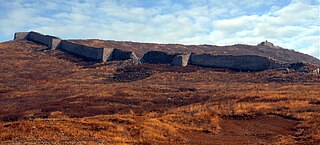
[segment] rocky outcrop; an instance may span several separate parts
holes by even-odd
[[[265,46],[273,48],[279,48],[279,47],[274,45],[273,43],[267,41],[267,40],[264,42],[262,42],[257,45],[260,46]]]
[[[227,56],[218,56],[206,54],[201,54],[199,55],[195,54],[191,54],[189,61],[189,64],[207,67],[222,68],[228,68],[233,70],[242,71],[260,71],[268,69],[276,68],[281,67],[281,64],[274,61],[268,58],[264,57],[251,55],[235,56],[225,55]]]

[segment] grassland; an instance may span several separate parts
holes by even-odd
[[[47,51],[44,46],[23,40],[0,43],[0,144],[127,144],[318,144],[320,140],[320,77],[303,71],[295,72],[278,71],[270,70],[259,72],[236,72],[225,69],[214,69],[191,66],[183,67],[174,67],[166,65],[135,64],[131,61],[99,63],[86,62],[78,58],[59,51]]]

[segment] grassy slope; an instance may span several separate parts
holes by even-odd
[[[196,144],[210,144],[214,142],[218,144],[234,144],[269,143],[279,144],[292,143],[315,143],[320,141],[320,109],[319,105],[320,99],[320,77],[305,73],[274,71],[268,71],[249,73],[237,72],[221,69],[208,69],[190,66],[184,68],[161,65],[130,65],[130,62],[110,62],[102,64],[93,64],[89,62],[85,62],[59,51],[43,51],[45,47],[26,41],[13,41],[0,44],[0,108],[0,143],[80,143],[123,143]]]

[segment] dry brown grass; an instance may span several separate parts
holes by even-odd
[[[209,144],[213,141],[218,144],[252,144],[256,143],[273,144],[315,144],[319,142],[320,136],[320,106],[320,77],[308,73],[277,71],[270,70],[261,72],[236,72],[224,69],[211,69],[192,66],[184,67],[173,67],[165,65],[130,65],[130,62],[111,62],[100,64],[85,62],[59,51],[43,51],[43,46],[25,41],[14,41],[0,44],[0,71],[0,144],[22,143],[83,144],[189,144]]]
[[[109,116],[103,116],[89,117],[80,119],[66,118],[35,119],[9,123],[2,126],[1,130],[2,132],[0,136],[2,142],[32,142],[43,141],[49,143],[75,142],[86,141],[90,141],[108,143],[145,143],[149,142],[172,141],[181,141],[185,139],[181,136],[177,136],[177,130],[171,126],[162,122],[157,119],[145,117],[115,115]]]

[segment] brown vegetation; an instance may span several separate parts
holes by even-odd
[[[56,50],[52,51],[44,50],[46,47],[27,41],[20,40],[0,43],[0,144],[10,144],[17,143],[26,144],[30,143],[41,144],[49,143],[54,144],[193,144],[318,144],[320,140],[320,90],[320,77],[304,71],[297,71],[289,72],[282,70],[270,70],[259,72],[236,72],[225,69],[212,69],[192,66],[182,67],[176,67],[165,65],[135,64],[129,61],[94,64]]]

